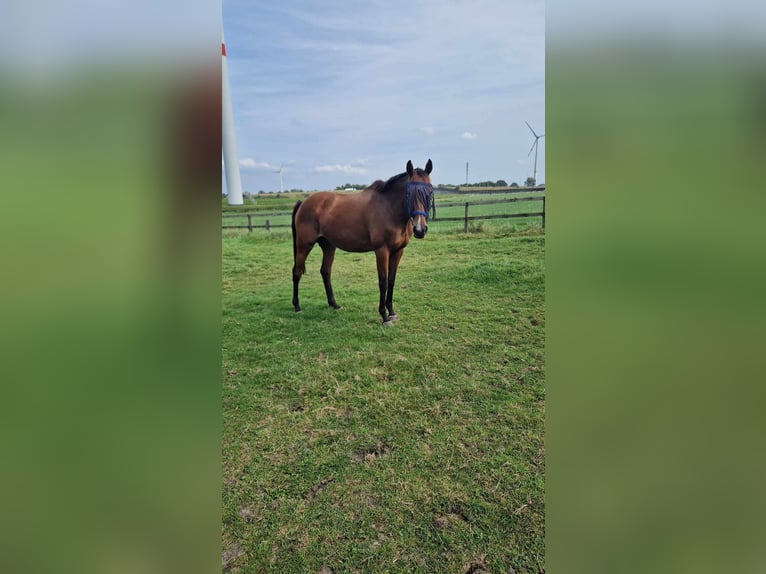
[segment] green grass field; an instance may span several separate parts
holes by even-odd
[[[223,236],[223,566],[229,572],[479,572],[544,572],[544,237],[538,231],[435,235],[410,243],[401,262],[394,301],[400,320],[388,329],[380,324],[374,255],[337,252],[332,280],[341,311],[327,307],[319,271],[321,249],[311,253],[301,285],[302,314],[292,312],[292,247],[287,230],[267,236],[230,232]]]

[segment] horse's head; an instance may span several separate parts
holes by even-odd
[[[433,167],[431,159],[429,159],[426,164],[425,169],[414,168],[412,162],[408,160],[406,168],[409,179],[405,196],[406,208],[408,217],[412,222],[415,237],[419,239],[425,237],[428,226],[428,214],[433,201],[433,190],[429,176]]]

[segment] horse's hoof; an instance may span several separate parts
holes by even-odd
[[[398,315],[394,314],[390,314],[392,315],[389,315],[389,321],[395,321],[399,320],[399,319]]]
[[[393,323],[391,319],[388,320],[383,322],[382,325],[385,327],[389,327],[393,326]]]
[[[295,311],[296,315],[297,313],[301,313],[302,311],[302,309],[298,308],[296,308]]]
[[[334,310],[338,310],[342,309],[342,306],[338,305],[333,305],[331,306]]]

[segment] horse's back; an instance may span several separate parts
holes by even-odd
[[[369,224],[370,202],[371,194],[362,192],[350,193],[328,192],[317,192],[308,197],[301,205],[296,215],[296,222],[302,242],[313,243],[320,237],[324,237],[333,245],[347,251],[371,251]]]
[[[369,202],[361,193],[349,194],[334,192],[317,192],[308,197],[301,206],[299,216],[303,221],[316,220],[330,224],[332,220],[347,218],[357,218],[364,210]]]
[[[335,204],[338,198],[338,194],[331,192],[317,192],[308,197],[300,206],[296,215],[296,223],[303,225],[309,224],[320,225],[332,211]]]

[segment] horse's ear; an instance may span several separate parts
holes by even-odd
[[[430,174],[432,172],[433,166],[431,159],[429,158],[425,167],[425,170],[426,174]]]
[[[412,164],[411,160],[408,160],[406,167],[406,170],[409,176],[412,177],[414,170],[413,164]]]

